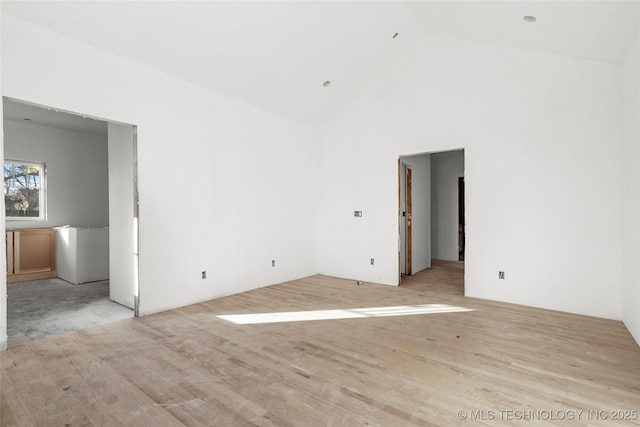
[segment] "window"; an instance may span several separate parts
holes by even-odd
[[[45,194],[45,163],[5,160],[4,167],[4,186],[5,208],[6,219],[11,220],[44,220],[46,203]]]

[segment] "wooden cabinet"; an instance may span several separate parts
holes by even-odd
[[[6,235],[7,263],[7,283],[13,283],[34,280],[53,278],[57,277],[56,264],[56,246],[55,231],[52,229],[21,229],[19,230],[7,230]]]

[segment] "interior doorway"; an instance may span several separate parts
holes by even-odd
[[[464,149],[440,152],[431,152],[400,156],[398,162],[398,242],[399,284],[404,279],[430,269],[433,262],[444,263],[455,263],[456,268],[464,268],[466,239],[465,214],[464,158]]]
[[[45,284],[51,291],[48,296],[59,295],[65,285],[73,284],[72,291],[79,295],[79,288],[86,283],[97,289],[99,282],[106,282],[108,298],[130,309],[130,316],[138,316],[139,298],[138,273],[138,243],[137,134],[135,125],[118,123],[85,115],[42,106],[19,100],[3,98],[3,125],[5,129],[4,160],[10,157],[29,157],[24,160],[39,160],[37,139],[47,140],[47,132],[53,135],[50,140],[59,140],[61,135],[79,135],[78,140],[81,145],[85,134],[88,145],[101,141],[104,145],[99,153],[85,158],[102,158],[106,172],[100,183],[100,193],[107,199],[105,203],[96,201],[91,193],[91,186],[99,173],[93,171],[91,166],[82,164],[83,155],[77,156],[72,150],[67,157],[64,150],[71,149],[68,145],[60,145],[60,152],[48,153],[46,196],[49,207],[48,216],[41,221],[3,223],[5,230],[17,226],[22,229],[30,227],[56,229],[60,242],[56,250],[58,270],[65,261],[65,283],[57,277]],[[29,154],[7,146],[9,138],[36,141]],[[60,209],[60,203],[51,203],[51,199],[64,193],[65,204],[77,206],[77,211]],[[102,273],[94,273],[102,268],[96,266],[106,259],[106,281],[98,279]],[[105,231],[107,235],[105,245],[96,240],[95,235]],[[95,251],[99,246],[103,252],[87,261],[87,253]],[[60,256],[60,249],[72,247],[74,254]],[[68,269],[77,264],[77,268],[72,275]],[[96,203],[101,207],[92,211],[90,206]],[[91,239],[85,246],[81,246],[84,238]],[[29,133],[25,138],[20,137],[20,132]],[[107,218],[95,216],[98,211]],[[25,285],[23,295],[30,292]],[[7,317],[1,321],[8,324]],[[7,289],[0,289],[4,295]],[[92,271],[87,277],[87,269]],[[26,145],[20,141],[18,145]],[[65,157],[73,159],[74,163]]]
[[[412,170],[410,166],[399,161],[399,177],[400,187],[399,196],[400,200],[399,209],[399,226],[401,230],[400,235],[400,274],[404,276],[412,274],[412,214],[413,210],[412,195]]]

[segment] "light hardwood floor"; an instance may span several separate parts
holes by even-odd
[[[1,354],[0,413],[1,425],[50,426],[201,426],[273,425],[278,426],[374,425],[391,426],[430,425],[538,425],[543,424],[570,425],[640,425],[640,391],[640,349],[621,322],[462,297],[463,271],[459,264],[439,263],[431,270],[408,278],[401,287],[367,284],[321,276],[309,277],[142,318],[125,320],[12,348]],[[276,312],[321,317],[325,320],[246,324],[237,324],[216,316]],[[386,310],[353,311],[360,308],[422,306],[429,313],[381,316]],[[283,320],[284,314],[268,316],[267,320]],[[626,416],[627,422],[611,420],[616,416]],[[453,306],[470,311],[451,311]],[[526,416],[533,421],[517,421]]]

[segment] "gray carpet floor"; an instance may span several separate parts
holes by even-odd
[[[37,281],[11,284],[7,285],[8,297],[7,324],[8,346],[13,347],[28,342],[48,337],[133,317],[133,310],[113,302],[109,300],[109,281],[103,281],[74,285],[59,279]]]

